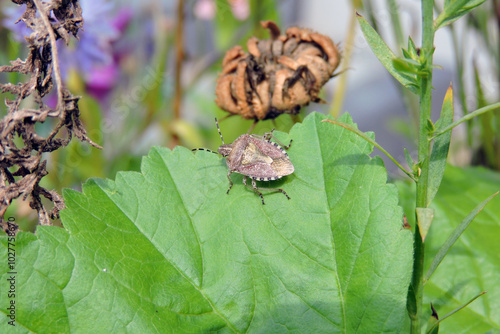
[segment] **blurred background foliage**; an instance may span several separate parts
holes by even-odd
[[[154,145],[172,147],[182,145],[190,148],[205,147],[214,150],[221,144],[214,122],[214,116],[220,119],[227,115],[215,105],[215,84],[224,53],[236,44],[244,46],[248,37],[268,38],[268,32],[260,26],[260,20],[273,20],[284,30],[290,26],[309,27],[332,38],[341,48],[343,55],[341,74],[325,85],[320,96],[327,104],[310,104],[296,117],[282,115],[274,121],[260,121],[252,133],[261,134],[274,128],[286,132],[309,112],[316,110],[337,116],[348,110],[363,131],[374,131],[380,144],[404,163],[403,147],[414,148],[418,115],[418,97],[390,81],[391,77],[379,63],[364,40],[355,19],[355,9],[363,14],[380,33],[399,57],[409,34],[417,46],[420,42],[420,5],[418,1],[404,0],[301,1],[297,0],[165,0],[117,1],[79,0],[83,9],[84,29],[69,46],[59,45],[64,79],[71,92],[82,97],[79,104],[82,118],[90,138],[105,148],[101,151],[74,140],[66,149],[56,151],[47,156],[49,175],[42,180],[42,186],[61,192],[62,188],[80,189],[81,183],[90,177],[115,178],[116,171],[127,170],[139,171],[141,158]],[[481,6],[437,34],[435,62],[442,67],[435,71],[433,111],[438,115],[444,93],[452,81],[456,91],[455,114],[459,116],[499,100],[500,64],[500,1],[489,0]],[[454,131],[449,160],[456,165],[482,165],[500,171],[500,110],[473,119]],[[7,0],[0,3],[0,64],[8,64],[9,60],[26,57],[26,50],[23,37],[31,32],[21,23],[14,24],[24,10]],[[234,116],[221,121],[220,126],[226,142],[230,142],[249,129],[253,122]],[[36,216],[25,201],[17,199],[6,214],[16,216],[22,230],[33,230]],[[0,81],[16,83],[25,79],[15,73],[0,73]],[[54,125],[47,122],[36,127],[39,134],[47,133]],[[401,177],[391,162],[385,162],[393,177]],[[55,96],[46,98],[48,105],[55,104]],[[3,102],[0,106],[1,117],[7,113]],[[436,1],[436,10],[440,10],[443,1]],[[11,97],[1,93],[3,99]]]

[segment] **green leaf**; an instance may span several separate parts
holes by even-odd
[[[435,129],[435,125],[433,123],[431,119],[427,119],[426,125],[425,125],[427,132],[432,133],[434,133]]]
[[[427,331],[428,334],[438,334],[439,332],[439,323],[438,325],[439,318],[437,313],[432,304],[431,302],[431,308],[432,312],[431,316],[430,316],[427,324],[427,328],[432,329]]]
[[[455,229],[449,236],[434,258],[430,266],[424,279],[426,282],[432,275],[451,248],[469,225],[472,221],[479,213],[498,193],[498,191],[490,196],[485,200],[477,205],[463,220]],[[419,208],[417,208],[418,213]]]
[[[394,67],[398,72],[407,74],[411,77],[414,82],[416,82],[416,76],[414,76],[420,72],[420,65],[421,64],[416,61],[411,59],[395,58],[394,60],[393,58],[393,63]]]
[[[435,31],[453,22],[466,14],[476,7],[477,7],[487,0],[449,0],[445,2],[443,10],[440,14],[435,21]]]
[[[466,307],[458,314],[440,324],[440,333],[469,333],[474,334],[495,333],[500,331],[500,288],[498,284],[500,280],[500,245],[497,240],[500,233],[500,197],[496,196],[478,215],[456,242],[424,287],[424,313],[421,320],[425,323],[431,314],[429,304],[432,303],[441,316],[454,310],[468,302],[481,291],[488,291],[488,293]],[[424,270],[429,268],[433,259],[449,236],[478,203],[500,189],[500,173],[481,168],[471,168],[463,169],[448,165],[439,190],[430,207],[435,210],[434,221],[426,239]],[[415,193],[415,185],[398,182],[400,197],[409,221],[414,227],[415,211],[414,197]]]
[[[292,199],[288,200],[280,193],[264,193],[266,205],[262,205],[259,197],[243,185],[241,176],[233,175],[234,186],[228,196],[227,167],[220,156],[202,151],[194,153],[181,146],[171,150],[156,147],[143,159],[141,172],[118,172],[115,181],[95,179],[85,183],[81,193],[71,190],[65,192],[66,209],[61,212],[64,229],[39,225],[37,235],[18,233],[16,244],[17,296],[16,330],[20,332],[131,332],[140,333],[219,332],[272,333],[289,331],[310,333],[400,332],[406,316],[405,303],[411,273],[412,247],[411,231],[402,228],[402,209],[398,206],[397,188],[386,183],[387,173],[380,158],[369,158],[373,146],[346,129],[321,122],[326,116],[314,113],[292,128],[290,135],[276,133],[280,141],[295,140],[288,152],[296,170],[293,174],[268,186],[284,188]],[[5,315],[7,274],[6,267],[1,265],[0,332],[12,332]],[[7,241],[2,237],[1,258],[6,259]],[[350,117],[344,114],[341,121],[352,124]]]
[[[419,57],[416,46],[415,45],[411,37],[412,36],[409,36],[408,41],[408,53],[411,59],[416,59]]]
[[[427,235],[428,231],[431,226],[433,220],[434,214],[434,210],[431,208],[421,208],[417,207],[416,210],[416,214],[417,218],[418,226],[422,240],[422,242],[424,242]]]
[[[413,173],[415,176],[416,170],[416,166],[414,161],[409,152],[406,148],[403,148],[405,157],[405,159],[410,169]]]
[[[378,34],[360,14],[356,14],[362,31],[370,47],[375,55],[392,76],[413,93],[418,94],[419,89],[414,77],[400,72],[396,68],[393,60],[397,58],[387,45]]]
[[[429,166],[429,175],[427,195],[427,203],[431,203],[439,187],[445,171],[447,158],[451,139],[451,130],[435,139],[433,144]],[[440,118],[436,124],[438,130],[442,129],[450,125],[453,121],[454,110],[453,107],[453,90],[450,84],[444,99]]]
[[[429,334],[433,334],[438,333],[439,329],[439,325],[440,323],[453,315],[466,307],[471,303],[481,296],[488,292],[484,291],[479,293],[466,303],[458,307],[454,310],[445,315],[442,319],[437,319],[437,314],[433,308],[433,315],[436,314],[435,315],[435,319],[438,321],[430,321],[428,324],[428,328],[429,328],[427,332]],[[431,319],[434,317],[432,316],[431,315]],[[431,306],[432,308],[432,304],[431,302]]]

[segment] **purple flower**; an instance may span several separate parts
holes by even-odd
[[[214,0],[198,0],[195,4],[193,10],[196,17],[203,20],[211,20],[215,17],[216,9],[216,5]]]
[[[2,22],[3,26],[13,32],[13,37],[16,41],[21,42],[25,42],[24,36],[29,36],[33,31],[29,28],[21,21],[15,23],[22,15],[25,10],[25,5],[15,7],[11,6],[7,6],[4,10],[4,14],[5,16]]]
[[[112,51],[112,42],[118,38],[119,32],[112,24],[112,14],[113,6],[111,3],[97,0],[81,0],[82,14],[84,21],[84,30],[80,30],[78,34],[79,41],[71,41],[70,45],[66,46],[62,40],[58,40],[58,49],[60,57],[61,71],[64,78],[66,78],[69,70],[74,69],[81,73],[87,82],[89,74],[95,67],[105,66],[111,64],[113,60]],[[30,35],[32,32],[21,20],[16,24],[13,23],[24,13],[25,5],[16,7],[8,7],[5,11],[6,17],[3,22],[3,25],[14,33],[14,37],[18,40],[23,40],[22,36]]]
[[[234,17],[241,21],[245,20],[249,17],[250,13],[250,6],[248,0],[226,0],[227,3],[220,2],[220,0],[216,1],[217,0],[197,0],[194,6],[193,11],[195,16],[203,20],[210,20],[214,19],[217,10],[223,10],[223,12],[229,7],[230,7]]]

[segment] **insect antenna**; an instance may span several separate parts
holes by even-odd
[[[223,138],[223,137],[220,130],[217,118],[215,118],[215,121],[218,131],[219,134],[223,145],[225,144]]]

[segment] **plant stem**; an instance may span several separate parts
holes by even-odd
[[[352,52],[353,48],[357,22],[356,15],[351,15],[348,30],[344,45],[345,45],[345,49],[342,55],[342,70],[338,73],[342,73],[342,71],[346,71],[349,69]],[[347,81],[348,77],[346,72],[340,76],[339,81],[335,88],[334,97],[333,101],[330,107],[330,113],[335,119],[340,115],[345,98],[346,91],[347,87]],[[361,4],[359,0],[352,0],[351,3],[354,9],[358,8]]]
[[[46,12],[42,4],[39,0],[34,0],[34,3],[40,14],[42,21],[48,32],[51,46],[52,61],[53,67],[53,72],[55,80],[57,93],[57,105],[56,110],[58,110],[60,116],[62,115],[63,103],[62,80],[60,71],[58,51],[57,49],[56,38],[53,28],[49,21],[48,16],[51,14]]]
[[[400,22],[398,6],[395,0],[387,0],[387,5],[389,9],[391,19],[392,23],[392,30],[393,30],[396,41],[398,47],[402,47],[404,44],[403,30]]]
[[[420,104],[418,148],[418,160],[420,164],[421,170],[417,183],[417,187],[416,208],[427,208],[427,195],[430,155],[430,150],[429,131],[427,125],[431,117],[432,72],[434,28],[433,23],[433,0],[422,0],[422,46],[420,57],[423,58],[423,68],[425,75],[419,76],[420,86]],[[423,303],[424,251],[424,245],[418,228],[415,229],[414,252],[414,261],[412,281],[411,282],[416,304],[415,313],[410,315],[411,323],[411,333],[416,334],[421,332],[421,319]]]
[[[451,32],[454,49],[456,68],[459,95],[463,113],[465,116],[469,113],[467,104],[466,99],[466,94],[465,89],[463,67],[464,69],[463,57],[463,53],[464,48],[459,41],[456,30],[454,25],[450,25]],[[467,142],[469,146],[472,146],[472,122],[467,123]]]

